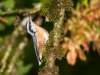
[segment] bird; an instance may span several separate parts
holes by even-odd
[[[31,35],[32,39],[33,39],[34,47],[36,55],[39,65],[41,65],[42,61],[41,62],[42,59],[42,54],[44,49],[45,51],[45,47],[47,40],[48,42],[49,36],[49,35],[48,31],[41,27],[35,24],[32,20],[32,18],[30,14],[29,19],[26,23],[26,29],[29,35]]]

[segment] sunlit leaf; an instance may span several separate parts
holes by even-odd
[[[88,8],[88,0],[83,0],[82,2],[85,7]]]
[[[14,6],[14,0],[5,0],[1,3],[6,7],[13,8]]]
[[[79,40],[81,40],[87,37],[85,35],[81,35],[79,38]]]

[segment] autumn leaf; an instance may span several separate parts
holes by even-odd
[[[71,50],[67,53],[66,58],[68,62],[68,64],[75,65],[77,56],[77,54],[75,50]]]
[[[86,61],[87,57],[86,59],[86,56],[82,50],[76,50],[78,54],[78,56],[82,61]]]

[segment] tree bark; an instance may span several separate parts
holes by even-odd
[[[57,50],[60,44],[61,39],[60,41],[61,37],[61,35],[63,31],[63,25],[62,27],[64,19],[65,10],[66,9],[62,8],[60,14],[61,17],[59,19],[55,24],[54,22],[53,36],[53,38],[50,38],[49,37],[49,42],[53,39],[54,41],[53,42],[53,46],[52,46],[47,50],[46,55],[46,65],[41,69],[40,70],[38,74],[39,75],[59,75],[58,70],[59,72],[59,68],[56,66],[55,65],[55,61],[58,55],[57,52],[59,50]],[[52,35],[51,33],[50,35]]]

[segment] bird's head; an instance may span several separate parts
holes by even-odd
[[[26,24],[26,28],[28,33],[32,36],[34,36],[36,32],[36,30],[34,26],[34,22],[33,24],[31,16],[30,14],[29,19]]]

